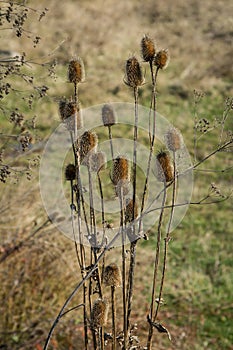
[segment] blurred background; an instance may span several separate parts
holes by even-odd
[[[207,1],[194,0],[140,1],[87,0],[58,2],[54,0],[0,2],[0,67],[1,71],[0,142],[0,314],[0,349],[15,350],[42,349],[49,329],[61,306],[80,278],[73,243],[56,230],[47,217],[40,198],[39,173],[40,158],[46,141],[59,123],[58,101],[63,96],[69,97],[72,92],[71,84],[67,84],[67,65],[71,58],[81,57],[85,63],[86,80],[79,88],[80,101],[83,108],[106,102],[133,102],[132,91],[123,83],[125,62],[134,53],[141,61],[140,43],[144,33],[154,39],[158,49],[168,49],[171,57],[169,67],[158,75],[157,104],[158,112],[163,115],[181,131],[191,156],[194,156],[193,144],[194,124],[198,134],[197,160],[202,159],[217,147],[219,139],[219,122],[225,118],[224,138],[229,136],[232,131],[232,89],[233,71],[232,64],[233,6],[231,0]],[[204,350],[233,349],[232,320],[233,302],[232,257],[232,198],[217,204],[191,206],[186,216],[173,235],[173,240],[170,246],[168,272],[164,295],[165,302],[160,317],[171,333],[172,342],[163,334],[155,334],[156,349]],[[226,152],[220,153],[210,159],[201,170],[214,169],[214,172],[195,172],[193,198],[195,203],[209,193],[214,201],[222,199],[230,194],[232,186],[232,147]],[[152,234],[151,239],[139,244],[136,280],[138,291],[136,295],[135,305],[141,305],[131,315],[138,326],[137,334],[145,346],[146,332],[146,316],[148,312],[155,241]],[[80,311],[74,311],[63,318],[57,327],[50,345],[50,349],[82,349],[83,329]],[[140,104],[149,107],[151,90],[148,67],[144,66],[146,82],[140,90]],[[112,251],[113,259],[117,260],[118,250]],[[77,305],[80,301],[77,295],[71,306]]]

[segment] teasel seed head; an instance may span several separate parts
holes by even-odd
[[[135,56],[131,56],[126,62],[125,70],[126,72],[125,77],[125,81],[124,79],[125,84],[133,88],[139,87],[140,86],[144,83],[144,79],[143,75],[142,68],[138,60]]]
[[[181,136],[177,129],[176,128],[172,128],[168,130],[165,136],[166,142],[166,146],[167,144],[168,149],[174,152],[175,152],[180,149],[182,145],[182,141]]]
[[[136,201],[133,209],[133,199],[128,198],[126,201],[125,214],[125,223],[130,222],[131,222],[137,218],[138,216],[138,206]],[[133,214],[134,212],[134,216]]]
[[[170,59],[170,57],[167,49],[166,49],[159,51],[155,56],[154,61],[154,65],[158,67],[160,69],[166,69],[169,63]]]
[[[77,84],[84,81],[85,79],[85,71],[83,62],[81,58],[77,58],[79,59],[74,59],[69,62],[68,71],[68,78],[69,82]]]
[[[122,283],[122,280],[121,271],[118,265],[114,263],[111,263],[105,267],[103,275],[103,280],[106,286],[109,286],[120,287]]]
[[[158,153],[156,157],[157,161],[156,168],[156,176],[158,180],[165,183],[173,180],[173,168],[170,157],[168,153],[164,151],[162,151]]]
[[[100,171],[105,169],[106,167],[106,156],[104,152],[98,151],[98,152],[91,154],[90,159],[90,163],[91,171],[98,173]]]
[[[130,179],[130,171],[129,162],[127,158],[123,156],[117,156],[113,161],[113,166],[111,179],[114,185],[117,186],[120,181],[129,181]]]
[[[65,176],[67,181],[71,181],[75,180],[76,176],[76,169],[74,164],[68,164],[66,167],[65,172]]]
[[[116,124],[116,117],[115,112],[113,108],[110,104],[105,104],[102,108],[102,117],[103,125],[106,126],[111,126],[115,124]]]
[[[94,329],[104,326],[107,322],[108,308],[108,303],[106,300],[102,299],[97,299],[94,303],[91,312],[91,318],[90,316],[91,322],[91,327]]]
[[[148,62],[152,62],[154,58],[156,50],[155,51],[155,46],[154,42],[149,36],[145,35],[144,36],[141,41],[141,50],[142,56],[144,60],[144,61]]]
[[[95,152],[98,142],[98,138],[96,133],[91,131],[86,131],[81,135],[80,140],[78,140],[80,156],[80,160],[83,165],[87,165],[86,161],[88,161],[91,154]]]
[[[61,99],[59,103],[59,110],[61,117],[62,122],[65,124],[68,130],[73,131],[75,128],[75,122],[77,130],[82,128],[83,126],[83,122],[81,110],[80,105],[71,100],[71,101],[65,99]]]

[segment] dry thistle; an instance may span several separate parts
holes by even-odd
[[[138,214],[138,206],[136,201],[133,209],[133,200],[128,198],[126,201],[125,216],[125,223],[130,222],[137,218]],[[134,212],[134,216],[133,214]]]
[[[102,170],[105,169],[106,165],[106,156],[104,152],[99,151],[99,152],[91,154],[90,160],[90,164],[91,170],[92,171],[97,173]]]
[[[65,176],[67,181],[71,181],[75,180],[76,176],[76,169],[74,164],[68,164],[66,167],[65,172]]]
[[[118,265],[114,263],[112,263],[105,267],[103,275],[103,279],[106,286],[110,286],[119,287],[121,286],[122,280],[121,271]]]
[[[116,117],[115,112],[113,108],[110,104],[105,104],[102,108],[102,119],[104,126],[109,126],[109,127],[115,124],[116,124]]]
[[[117,186],[118,182],[124,180],[129,181],[130,177],[130,171],[129,162],[127,158],[123,156],[119,156],[113,160],[113,164],[112,175],[111,179],[114,185]]]
[[[176,128],[172,128],[168,130],[165,136],[166,142],[168,149],[174,152],[175,152],[181,148],[181,142],[182,144],[181,136],[177,129]]]
[[[158,67],[160,69],[166,69],[168,65],[170,58],[169,54],[167,49],[165,49],[160,51],[155,55],[154,60],[154,65]]]
[[[98,142],[98,138],[96,133],[95,132],[87,131],[83,133],[79,141],[79,147],[80,155],[80,159],[83,165],[86,165],[86,163],[84,160],[86,157],[89,158],[91,152],[93,153],[95,150],[97,146]]]
[[[126,85],[131,86],[129,87],[135,88],[142,85],[144,83],[144,79],[142,71],[142,68],[138,60],[135,56],[133,56],[127,60],[126,63],[125,69],[126,71],[126,77],[124,81]]]
[[[75,128],[75,123],[76,125],[77,130],[82,128],[83,127],[83,123],[81,111],[79,104],[78,104],[73,101],[69,101],[65,99],[61,99],[59,103],[59,110],[62,122],[65,123],[66,126],[68,130],[73,131]]]
[[[152,39],[150,38],[146,35],[145,34],[141,41],[141,50],[142,56],[144,60],[144,61],[148,62],[152,62],[154,58],[155,54],[155,45]]]
[[[168,182],[172,180],[173,180],[173,167],[169,156],[167,152],[163,151],[162,151],[158,153],[156,157],[157,161],[156,176],[159,181],[164,182]]]
[[[106,300],[102,299],[97,299],[94,303],[91,312],[91,327],[94,329],[101,327],[105,325],[107,321],[108,309],[108,304]]]
[[[69,82],[74,83],[76,84],[84,81],[85,79],[85,73],[84,66],[83,62],[81,58],[76,59],[72,60],[69,62],[68,71],[68,78]]]

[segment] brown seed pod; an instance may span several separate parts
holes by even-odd
[[[88,161],[91,154],[91,153],[95,152],[98,142],[98,138],[96,133],[91,131],[87,131],[82,134],[80,139],[79,142],[80,160],[83,165],[87,165],[86,161]]]
[[[165,138],[168,149],[174,152],[175,152],[181,148],[181,142],[182,144],[181,136],[177,129],[173,128],[172,128],[168,130],[165,136]]]
[[[111,179],[114,185],[117,186],[120,181],[129,181],[130,179],[130,171],[129,162],[127,158],[123,156],[119,156],[113,160],[113,166]]]
[[[116,117],[115,112],[113,108],[110,104],[105,104],[102,108],[102,117],[103,125],[106,126],[111,126],[115,124],[116,124]]]
[[[169,156],[167,152],[162,151],[158,153],[158,154],[156,157],[157,161],[156,170],[156,176],[159,181],[164,182],[168,182],[173,180],[173,167]]]
[[[142,56],[144,60],[144,61],[148,62],[152,62],[154,58],[155,54],[155,45],[152,39],[150,38],[146,35],[145,34],[141,41],[141,50]]]
[[[75,129],[75,125],[76,123],[76,128],[77,130],[82,128],[83,126],[83,122],[81,110],[79,104],[75,103],[74,101],[70,101],[65,99],[61,99],[59,103],[59,110],[61,117],[62,122],[65,124],[68,130],[72,131]]]
[[[133,199],[129,199],[129,197],[126,201],[125,214],[125,223],[130,222],[131,222],[137,218],[138,214],[138,206],[136,201],[133,210]],[[133,215],[134,212],[134,217]]]
[[[154,65],[158,67],[160,69],[166,69],[168,65],[170,58],[169,54],[167,49],[166,49],[159,51],[155,56],[154,61]]]
[[[131,56],[126,62],[125,70],[126,72],[126,77],[124,81],[125,81],[126,85],[131,86],[129,87],[135,88],[142,85],[144,83],[144,79],[141,66],[138,60],[135,56]]]
[[[104,326],[107,322],[108,308],[108,304],[106,300],[102,299],[97,299],[94,303],[91,311],[91,315],[90,319],[92,328],[96,329],[97,328]]]
[[[73,83],[77,83],[76,84],[84,81],[85,79],[85,73],[84,66],[83,62],[81,58],[79,58],[77,59],[72,60],[69,62],[68,71],[68,78],[69,82]]]
[[[76,169],[74,164],[68,164],[66,167],[65,172],[65,176],[67,181],[71,181],[75,180],[76,176]]]
[[[98,152],[91,154],[90,159],[90,163],[91,171],[99,173],[98,172],[105,169],[106,165],[106,156],[104,152],[98,151],[100,152]]]
[[[121,271],[118,265],[114,263],[112,263],[105,267],[103,275],[103,280],[106,286],[109,286],[120,287],[122,283]]]

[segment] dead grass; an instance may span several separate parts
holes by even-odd
[[[192,134],[192,127],[190,122],[192,94],[193,88],[207,90],[213,99],[217,96],[222,101],[232,93],[232,49],[230,44],[232,33],[231,2],[227,0],[214,3],[210,1],[185,1],[180,0],[163,2],[119,1],[74,1],[58,2],[54,0],[41,0],[39,7],[49,7],[49,12],[39,25],[35,17],[27,23],[30,31],[39,31],[43,41],[35,50],[26,39],[16,40],[13,36],[9,39],[1,34],[2,45],[19,52],[25,51],[30,56],[44,61],[58,59],[58,80],[53,83],[48,102],[41,110],[38,124],[45,125],[47,129],[58,121],[56,98],[67,93],[69,87],[66,83],[66,70],[63,65],[73,56],[82,56],[86,67],[87,78],[80,88],[83,107],[110,101],[132,101],[127,87],[123,83],[124,61],[134,52],[140,57],[139,44],[143,34],[148,33],[154,38],[160,48],[168,47],[171,54],[171,63],[166,73],[160,75],[158,97],[162,114],[167,115],[181,128],[188,140]],[[167,303],[162,310],[161,319],[169,329],[174,339],[170,345],[166,335],[155,334],[155,340],[160,350],[177,349],[232,349],[229,336],[214,335],[211,322],[227,326],[227,320],[231,317],[228,305],[231,285],[229,266],[231,262],[229,235],[232,229],[231,223],[225,224],[225,214],[232,215],[231,203],[210,214],[204,209],[189,214],[178,230],[174,245],[171,249],[170,263],[172,267],[168,288],[165,292]],[[45,230],[40,231],[0,264],[1,296],[1,306],[0,347],[13,350],[41,349],[50,325],[65,299],[80,278],[77,271],[73,244],[49,225]],[[11,248],[29,235],[47,219],[41,204],[36,174],[31,183],[24,179],[17,184],[1,185],[1,257]],[[146,330],[144,324],[148,310],[148,301],[150,289],[149,279],[152,274],[153,252],[153,247],[143,244],[138,248],[137,276],[137,297],[133,303],[141,308],[136,308],[132,316],[138,325],[138,331],[145,340]],[[81,348],[83,335],[79,311],[66,315],[57,328],[51,343],[51,349],[70,349]],[[204,262],[196,267],[195,263],[200,254],[213,255],[215,260],[220,259],[221,267],[209,261],[209,271]],[[200,177],[194,196],[204,192],[209,180]],[[218,308],[212,308],[212,302],[218,293],[220,299],[224,297],[223,289],[218,289],[218,284],[227,285],[226,299],[216,301]],[[147,105],[150,91],[146,84],[141,95]],[[198,298],[203,295],[197,292],[200,285],[206,288],[199,306]],[[223,234],[225,229],[227,235],[218,246],[218,235]],[[230,177],[223,180],[225,188],[233,183]],[[117,250],[111,253],[111,260],[118,261]],[[217,247],[209,250],[210,239]],[[215,279],[214,284],[208,275],[208,270]],[[78,296],[71,307],[80,303]],[[195,246],[196,236],[200,242],[200,246]],[[34,1],[29,1],[31,6],[35,6]],[[202,148],[200,156],[206,152]],[[177,100],[181,106],[177,109]],[[221,272],[225,279],[220,279]],[[194,258],[189,257],[196,252]],[[213,316],[220,320],[216,322]]]

